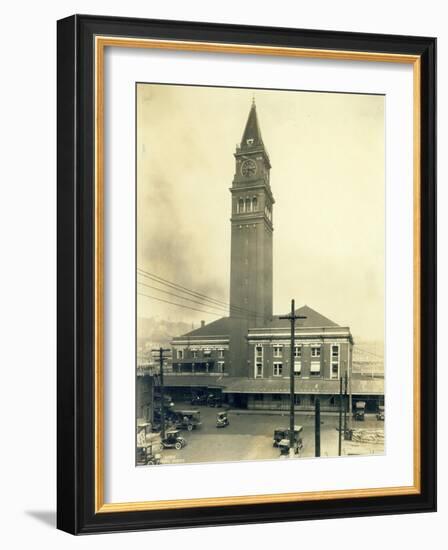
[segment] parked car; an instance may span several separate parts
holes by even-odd
[[[166,432],[165,437],[162,441],[162,446],[165,448],[174,448],[179,450],[186,446],[187,442],[180,434],[180,430],[171,430]]]
[[[278,446],[279,442],[284,439],[288,439],[289,441],[290,435],[290,431],[288,427],[279,427],[274,430],[273,441],[273,445],[274,447]],[[298,443],[302,444],[301,433],[304,427],[297,425],[294,428],[294,435],[295,439]]]
[[[137,465],[157,465],[161,463],[161,455],[154,452],[153,446],[149,444],[137,446]]]
[[[175,405],[170,395],[168,395],[164,394],[164,406],[165,410],[173,408]],[[160,394],[155,394],[154,397],[154,407],[155,409],[159,409],[161,408],[161,404],[162,402]]]
[[[216,427],[218,428],[222,428],[228,426],[230,423],[228,418],[228,414],[225,410],[224,412],[220,412],[217,414]]]
[[[190,400],[192,406],[206,405],[208,396],[208,395],[204,393],[202,394],[196,394],[192,396],[191,401]]]
[[[212,394],[209,394],[207,398],[207,405],[210,407],[221,407],[222,405],[222,399],[220,396]]]
[[[155,452],[161,448],[159,437],[151,433],[151,424],[146,422],[139,422],[137,426],[137,457],[136,455],[137,465],[149,465],[160,464],[161,456]]]
[[[378,410],[376,414],[376,416],[377,420],[384,421],[385,419],[385,410],[384,406],[378,406]]]
[[[366,404],[364,401],[357,401],[355,404],[355,408],[353,412],[353,416],[355,420],[360,421],[364,421]]]
[[[201,425],[200,414],[199,410],[174,410],[174,424],[176,428],[181,429],[186,429],[189,431],[196,429]]]
[[[289,455],[290,447],[290,440],[288,439],[283,439],[279,441],[277,445],[280,451],[280,456],[282,456]],[[300,438],[300,442],[296,440],[294,443],[294,454],[299,454],[303,447],[303,444],[301,439]]]
[[[175,422],[177,417],[173,409],[164,409],[165,423],[165,427],[169,425],[173,425]],[[161,425],[161,409],[155,409],[154,414],[153,431],[160,431]]]

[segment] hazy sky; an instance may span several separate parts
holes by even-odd
[[[272,163],[271,186],[274,197],[274,311],[277,315],[289,310],[291,298],[295,298],[297,306],[306,304],[341,325],[350,326],[355,336],[370,339],[383,339],[384,325],[384,97],[380,96],[139,84],[137,92],[137,266],[175,283],[225,302],[229,301],[231,185],[235,169],[233,153],[241,138],[254,94],[263,139]],[[198,323],[202,318],[208,322],[220,316],[190,310],[138,295],[138,315]],[[139,292],[199,309],[210,309],[140,285]],[[180,292],[139,276],[139,281],[175,294]]]

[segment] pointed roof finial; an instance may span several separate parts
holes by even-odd
[[[241,142],[241,147],[251,147],[263,145],[263,143],[259,126],[255,103],[255,97],[253,93],[252,98],[252,103],[251,107],[246,124]]]

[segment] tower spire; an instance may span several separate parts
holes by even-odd
[[[249,114],[243,134],[241,144],[241,148],[246,148],[250,147],[263,146],[263,141],[261,135],[256,108],[255,100],[255,96],[253,94],[251,108]]]

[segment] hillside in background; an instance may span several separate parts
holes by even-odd
[[[184,322],[169,321],[158,318],[138,318],[137,323],[137,340],[139,349],[146,349],[151,346],[156,347],[162,346],[167,347],[173,337],[181,335],[188,331],[192,330],[192,325]]]
[[[353,372],[370,373],[384,373],[384,342],[380,341],[373,341],[357,339],[355,337],[355,344],[353,348]]]

